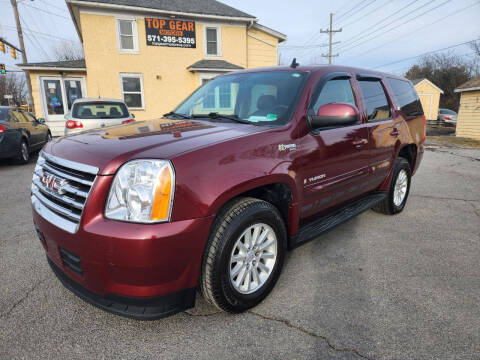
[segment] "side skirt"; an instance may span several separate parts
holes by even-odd
[[[328,231],[340,224],[361,213],[371,208],[387,196],[387,192],[375,192],[351,203],[337,210],[330,214],[313,221],[301,227],[296,235],[289,238],[288,248],[292,249],[314,239],[319,236],[319,235]]]

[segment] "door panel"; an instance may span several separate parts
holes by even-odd
[[[363,194],[365,185],[368,181],[369,175],[369,160],[368,131],[365,124],[359,123],[351,126],[340,126],[308,133],[300,139],[298,150],[300,155],[298,159],[301,178],[303,182],[303,195],[301,203],[300,223],[305,223],[335,207],[339,207],[344,203]],[[320,79],[311,99],[309,109],[309,114],[317,114],[319,108],[324,105],[334,103],[347,103],[358,108],[349,73],[337,76],[333,74],[325,78]]]
[[[359,140],[368,138],[368,132],[364,123],[354,126],[322,131],[317,135],[309,134],[302,139],[298,150],[309,149],[300,159],[303,183],[303,199],[301,209],[301,217],[303,222],[326,211],[362,194],[369,177],[368,167],[369,163],[369,153],[368,144],[358,145]]]

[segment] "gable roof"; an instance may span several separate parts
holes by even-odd
[[[131,0],[67,0],[67,3],[81,5],[98,5],[96,6],[102,5],[113,8],[124,7],[150,9],[173,13],[211,15],[223,17],[251,19],[251,20],[256,19],[256,17],[241,11],[215,0]]]
[[[437,86],[432,82],[426,78],[421,78],[423,79],[415,79],[411,80],[411,81],[415,87],[416,86],[425,81],[429,83],[430,85],[436,89],[442,94],[445,92]]]
[[[200,60],[189,66],[187,69],[191,71],[202,71],[225,72],[229,72],[244,69],[244,68],[234,64],[232,64],[223,60]]]
[[[478,77],[472,79],[457,87],[454,91],[455,92],[473,91],[480,90],[480,77]]]
[[[82,72],[86,71],[86,64],[84,59],[79,60],[61,61],[42,62],[36,63],[27,63],[17,64],[16,66],[21,69],[26,70],[42,70],[59,71],[63,70],[70,71],[82,71]]]

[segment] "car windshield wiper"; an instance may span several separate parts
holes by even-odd
[[[177,113],[177,112],[176,112],[173,111],[169,112],[163,115],[165,117],[170,116],[174,116],[179,117],[185,119],[191,119],[191,116],[186,115],[181,113]]]
[[[192,114],[192,117],[197,118],[201,118],[222,119],[226,119],[245,124],[250,124],[255,125],[251,122],[246,120],[244,120],[235,115],[226,115],[220,114],[217,112],[212,112],[208,114]]]

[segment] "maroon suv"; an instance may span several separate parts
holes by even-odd
[[[404,78],[366,70],[335,66],[279,67],[242,71],[221,76],[203,85],[174,110],[160,119],[104,128],[54,140],[45,146],[35,168],[32,187],[33,218],[50,265],[64,285],[86,301],[117,314],[140,319],[151,319],[169,315],[194,306],[197,289],[214,305],[227,312],[241,312],[258,304],[272,289],[280,274],[286,250],[316,238],[321,233],[370,208],[384,214],[396,214],[403,210],[408,196],[411,178],[421,161],[425,136],[425,119],[419,99],[411,83]]]

